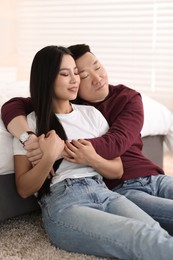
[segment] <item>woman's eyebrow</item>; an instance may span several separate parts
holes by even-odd
[[[60,68],[59,72],[60,71],[65,70],[70,70],[67,68]]]

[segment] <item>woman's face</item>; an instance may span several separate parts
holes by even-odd
[[[78,70],[75,63],[74,59],[69,55],[64,55],[62,59],[62,60],[59,72],[57,75],[54,86],[55,91],[55,95],[56,99],[61,100],[66,100],[64,101],[70,100],[74,100],[77,96],[78,91],[80,82],[80,78],[78,74]]]

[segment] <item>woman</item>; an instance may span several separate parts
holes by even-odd
[[[99,156],[88,141],[83,138],[91,138],[101,135],[107,131],[108,127],[107,123],[99,111],[89,106],[72,105],[69,101],[76,98],[80,80],[75,63],[68,48],[54,46],[47,46],[39,51],[35,56],[32,64],[30,80],[30,86],[31,98],[35,112],[27,116],[30,127],[39,137],[39,144],[43,154],[39,162],[33,168],[26,156],[26,152],[18,140],[14,138],[14,158],[17,190],[20,195],[25,198],[33,194],[37,195],[41,207],[44,226],[50,240],[55,246],[65,250],[105,257],[118,257],[122,259],[163,259],[172,260],[173,238],[150,217],[131,202],[124,197],[107,189],[102,180],[102,176],[110,179],[121,178],[123,171],[121,159],[117,158],[108,161]],[[74,150],[81,146],[89,152],[87,158],[79,164],[72,163],[62,159],[64,148],[68,150],[72,145]],[[55,173],[51,176],[52,166]]]

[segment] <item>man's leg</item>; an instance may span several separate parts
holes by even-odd
[[[125,181],[121,188],[115,189],[113,190],[123,195],[124,195],[147,213],[153,218],[160,223],[161,226],[165,229],[173,236],[173,178],[169,176],[161,175],[156,176],[149,176],[151,177],[133,179],[128,181]]]

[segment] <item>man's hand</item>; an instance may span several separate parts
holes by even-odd
[[[92,165],[92,163],[93,159],[97,157],[98,155],[90,142],[84,139],[81,139],[77,140],[72,140],[71,142],[67,141],[65,143],[65,152],[63,155],[64,159],[70,162],[75,163],[81,164]]]
[[[42,154],[43,155],[39,145],[38,139],[39,140],[37,136],[32,134],[28,137],[30,138],[24,143],[24,148],[27,152],[26,157],[27,155],[28,160],[31,162],[33,166],[37,164],[40,160],[42,158]]]

